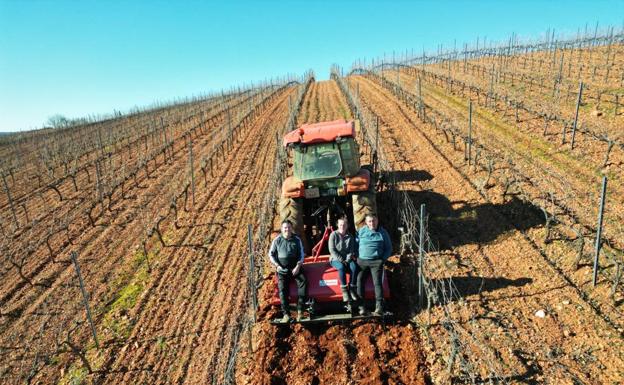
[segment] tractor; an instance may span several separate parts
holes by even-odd
[[[305,254],[303,269],[308,281],[308,294],[310,318],[302,322],[316,322],[360,318],[336,310],[342,302],[338,271],[329,264],[329,253],[327,242],[338,217],[347,217],[350,224],[350,231],[354,232],[365,225],[365,216],[369,213],[376,213],[376,202],[375,179],[372,166],[367,165],[361,166],[359,148],[356,138],[356,121],[336,120],[311,124],[305,124],[283,136],[283,143],[292,161],[288,176],[282,184],[279,212],[281,220],[288,220],[293,224],[294,232],[300,236],[304,244]],[[365,287],[365,299],[374,298],[374,289],[369,275]],[[383,290],[385,299],[390,295],[388,281],[384,272],[383,281]],[[297,296],[295,286],[292,281],[289,291],[290,302],[294,302]],[[271,301],[273,305],[280,305],[277,289]]]

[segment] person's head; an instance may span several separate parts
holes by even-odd
[[[377,230],[378,224],[378,219],[376,215],[377,214],[370,213],[365,215],[365,223],[370,230]]]
[[[337,221],[337,229],[341,234],[345,234],[347,232],[349,224],[348,225],[348,221],[346,217],[339,217]]]
[[[291,221],[289,220],[283,220],[281,224],[281,233],[284,238],[289,238],[292,236],[293,232],[293,226]]]

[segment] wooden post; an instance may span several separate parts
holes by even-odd
[[[419,307],[423,308],[422,305],[424,294],[424,276],[423,271],[425,252],[425,244],[424,246],[425,238],[425,205],[424,203],[420,205],[419,242],[419,249],[418,272],[418,287]]]
[[[564,58],[564,52],[566,52],[562,50],[561,54],[559,70],[557,79],[557,83],[561,84],[562,80],[562,74]]]
[[[596,286],[598,269],[599,256],[601,248],[601,240],[604,208],[606,196],[607,178],[606,176],[603,176],[602,183],[601,198],[600,203],[597,232],[595,248],[595,253],[593,267],[593,277],[592,282],[594,287]]]
[[[79,281],[80,287],[87,316],[95,343],[97,349],[99,349],[99,344],[97,336],[95,327],[92,319],[88,299],[88,295],[85,289],[83,280],[81,274],[79,265],[77,259],[77,254],[74,250],[70,254],[71,259],[74,265]]]
[[[379,142],[379,116],[376,116],[376,135],[375,150],[376,154],[378,152]]]
[[[255,279],[254,275],[255,271],[255,263],[253,251],[252,225],[248,223],[248,244],[250,263],[250,277],[249,275],[250,283],[250,288],[252,300],[251,303],[253,307],[252,312],[252,319],[254,323],[256,320],[256,312],[258,304],[256,291],[255,284]]]
[[[19,229],[19,224],[17,219],[16,212],[12,198],[6,179],[6,175],[2,172],[1,172],[5,190],[11,209],[15,225],[16,228]]]
[[[99,124],[97,129],[98,139],[98,148],[99,146],[101,156],[103,156],[103,150],[102,139],[101,134],[100,127]]]
[[[194,209],[195,206],[195,184],[194,171],[193,158],[192,139],[190,133],[188,138],[189,156],[189,169],[191,181],[192,199],[192,203]]]
[[[580,105],[582,96],[583,84],[582,80],[579,85],[579,89],[576,106],[575,112],[575,116],[573,124],[571,143],[571,149],[574,149],[575,139],[575,135],[577,127],[579,110]]]
[[[425,117],[424,104],[422,95],[421,78],[419,74],[418,79],[418,88],[419,102],[419,106],[420,116],[423,122],[425,122]]]
[[[98,160],[95,161],[96,173],[96,188],[97,190],[100,203],[104,202],[103,201],[102,183],[101,180],[101,174],[99,162]]]
[[[161,125],[161,131],[162,129],[164,133],[165,143],[165,160],[167,164],[168,162],[168,157],[169,159],[168,153],[168,149],[169,141],[167,135],[167,131],[164,125],[164,120],[162,116],[160,117]]]
[[[468,147],[468,163],[470,166],[471,162],[472,140],[472,102],[470,99],[469,106],[469,118]]]

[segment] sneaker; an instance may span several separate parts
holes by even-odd
[[[374,310],[373,315],[378,316],[382,316],[384,312],[383,309],[383,307],[379,305],[377,305]]]
[[[359,306],[359,315],[362,316],[366,315],[366,310],[364,306]]]
[[[292,320],[291,316],[289,315],[291,314],[285,313],[284,314],[281,321],[284,323],[290,323]]]
[[[299,322],[304,318],[304,314],[302,310],[300,310],[297,312],[297,316],[296,320]]]

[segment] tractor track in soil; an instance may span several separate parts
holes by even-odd
[[[535,245],[528,241],[522,231],[540,225],[539,221],[531,221],[530,208],[514,207],[514,203],[486,201],[458,165],[463,165],[463,159],[429,127],[422,124],[416,115],[380,85],[364,77],[352,76],[358,85],[363,103],[380,117],[382,143],[391,144],[385,147],[396,168],[414,176],[412,182],[398,183],[398,188],[413,190],[415,203],[426,203],[435,221],[432,236],[438,238],[443,250],[442,255],[449,254],[455,265],[436,279],[452,276],[467,302],[469,311],[458,315],[462,320],[477,319],[477,323],[466,322],[461,325],[483,339],[482,344],[495,350],[507,369],[508,381],[555,379],[571,382],[580,379],[589,383],[610,383],[622,381],[622,374],[618,369],[624,365],[621,337],[559,272],[546,262]],[[444,334],[434,328],[432,332],[433,349],[445,347]],[[578,358],[586,353],[589,346],[600,347],[588,353],[593,357],[593,362],[584,362]],[[445,368],[432,362],[432,375],[439,375]],[[543,320],[534,316],[535,310],[546,309],[547,315]]]
[[[236,145],[227,162],[229,167],[223,167],[212,188],[198,198],[204,203],[195,222],[211,224],[207,231],[196,225],[182,237],[184,243],[191,243],[198,238],[210,239],[210,244],[205,251],[198,253],[191,249],[184,249],[167,253],[172,262],[152,282],[133,311],[136,323],[128,340],[133,341],[117,351],[111,351],[106,361],[106,376],[97,383],[139,382],[160,383],[188,383],[223,381],[224,361],[233,341],[227,339],[228,320],[240,314],[246,302],[245,291],[239,289],[241,280],[246,276],[243,256],[246,245],[246,223],[254,223],[254,204],[261,201],[272,170],[273,160],[267,157],[274,152],[274,132],[286,120],[288,112],[288,96],[293,92],[287,92],[254,122],[242,142]],[[187,282],[199,260],[207,264],[197,269],[195,282]],[[167,336],[164,349],[154,342],[154,336]]]
[[[428,383],[423,354],[420,348],[420,337],[416,327],[407,322],[399,320],[391,323],[365,322],[360,321],[349,324],[342,324],[307,326],[297,325],[277,328],[267,321],[278,313],[268,303],[273,293],[272,272],[265,279],[259,295],[260,301],[259,322],[255,325],[253,334],[254,354],[243,358],[239,364],[237,379],[239,383],[262,384],[384,384],[388,383],[419,384]],[[332,120],[351,117],[344,97],[334,81],[316,82],[314,89],[309,90],[308,101],[313,94],[320,104],[304,103],[298,116],[306,117],[316,116],[322,120]]]

